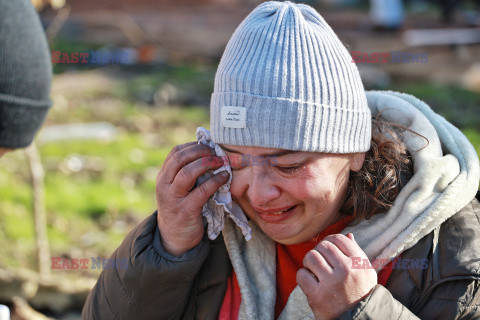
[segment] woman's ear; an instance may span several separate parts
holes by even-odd
[[[364,152],[360,153],[354,153],[352,156],[350,164],[350,170],[355,172],[359,171],[362,167],[364,162],[366,153]]]

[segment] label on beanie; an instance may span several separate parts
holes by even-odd
[[[236,128],[246,128],[246,113],[247,109],[245,107],[225,106],[221,110],[221,124],[223,127]]]

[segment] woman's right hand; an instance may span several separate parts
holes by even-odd
[[[205,157],[210,157],[212,153],[211,149],[205,145],[199,145],[196,141],[175,146],[166,158],[156,180],[156,195],[158,210],[157,219],[163,247],[170,255],[180,256],[196,246],[201,242],[204,232],[202,213],[202,207],[219,188],[228,181],[228,172],[223,172],[215,175],[193,189],[197,178],[210,170],[219,168],[223,163],[223,159],[214,155],[212,159],[217,161],[205,161]]]

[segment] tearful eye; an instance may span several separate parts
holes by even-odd
[[[294,173],[300,169],[302,165],[298,165],[298,166],[287,167],[283,167],[277,166],[278,169],[283,172],[288,173]]]

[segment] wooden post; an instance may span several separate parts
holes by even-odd
[[[33,209],[35,228],[35,234],[37,250],[39,272],[41,277],[50,276],[50,252],[47,231],[47,222],[46,215],[45,194],[44,171],[41,161],[40,153],[34,141],[29,148],[27,148],[25,152],[28,160],[31,174],[31,180],[33,191]]]

